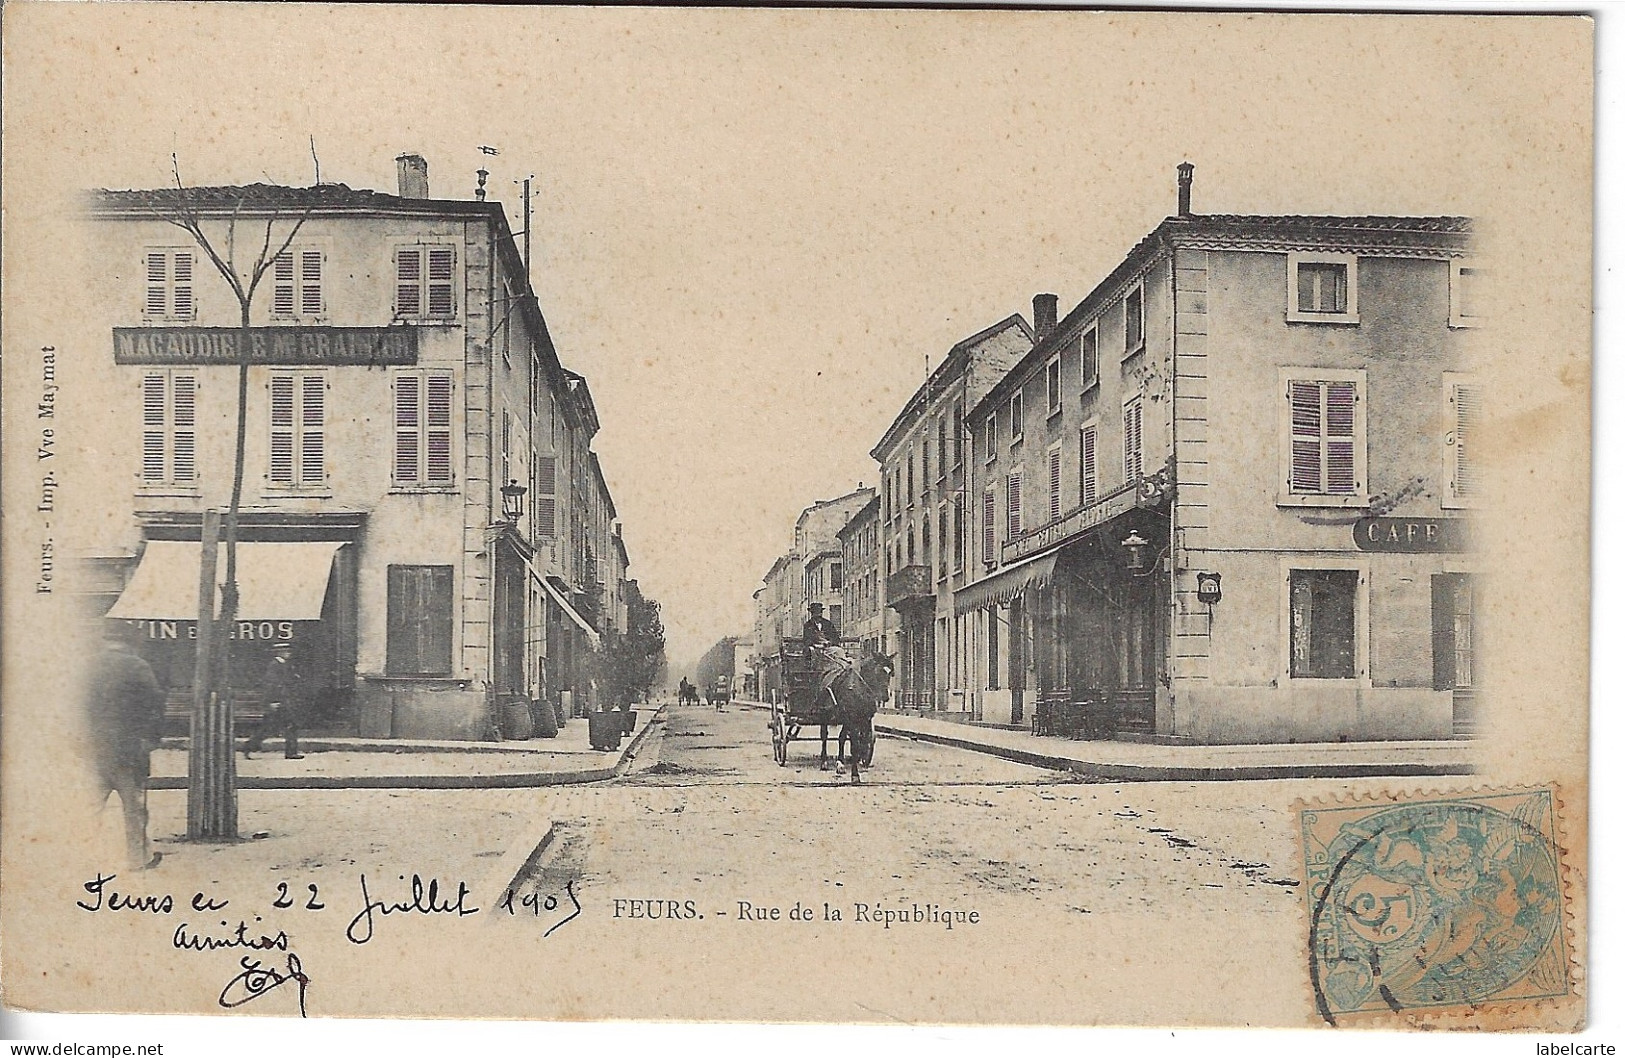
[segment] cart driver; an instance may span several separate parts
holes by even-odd
[[[819,697],[832,692],[832,687],[842,674],[854,666],[854,660],[848,652],[841,647],[838,628],[832,622],[823,616],[823,604],[814,602],[809,605],[809,616],[804,625],[804,639],[810,654],[820,660]]]
[[[820,603],[815,602],[809,605],[809,616],[804,625],[804,641],[809,648],[839,646],[839,632],[833,623],[823,616],[824,606]]]

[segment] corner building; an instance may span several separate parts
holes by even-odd
[[[1476,442],[1480,389],[1473,377],[1472,341],[1483,310],[1469,220],[1458,217],[1203,216],[1189,212],[1189,170],[1184,171],[1180,213],[1163,221],[969,412],[979,577],[954,595],[955,612],[973,619],[978,718],[1055,733],[1102,737],[1163,737],[1225,743],[1448,738],[1474,728],[1473,565],[1466,519],[1480,490]]]

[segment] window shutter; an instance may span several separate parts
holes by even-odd
[[[407,484],[419,482],[420,437],[419,406],[419,377],[413,374],[399,374],[395,380],[395,435],[394,480],[398,483]]]
[[[1124,463],[1125,483],[1138,479],[1143,474],[1142,445],[1142,406],[1139,400],[1135,399],[1124,405]]]
[[[960,569],[964,567],[965,536],[964,501],[962,496],[957,496],[954,501],[953,516],[954,550],[954,569]]]
[[[416,317],[423,314],[422,261],[421,249],[399,249],[396,256],[397,267],[396,315],[403,317]]]
[[[1476,431],[1480,413],[1480,399],[1477,386],[1452,384],[1451,398],[1454,426],[1449,442],[1453,450],[1451,492],[1454,498],[1463,500],[1477,498],[1480,488],[1478,472],[1472,457],[1471,444]]]
[[[415,602],[416,582],[413,567],[391,565],[388,569],[386,616],[386,670],[392,674],[410,674],[417,671],[415,641],[413,637],[413,606]]]
[[[1096,501],[1098,485],[1096,453],[1097,429],[1094,425],[1083,428],[1081,437],[1080,452],[1081,502],[1090,505]]]
[[[1291,470],[1290,491],[1297,493],[1318,493],[1323,489],[1321,450],[1322,427],[1321,388],[1319,384],[1311,382],[1291,381],[1288,388],[1291,416]]]
[[[428,251],[428,302],[427,315],[438,318],[449,318],[454,316],[453,286],[455,253],[450,247],[431,247]]]
[[[1061,494],[1062,451],[1058,446],[1051,450],[1049,454],[1050,514],[1050,520],[1054,521],[1059,519],[1062,507]]]
[[[193,315],[192,276],[193,254],[184,251],[173,254],[173,315],[178,318],[189,318]]]
[[[995,515],[996,505],[993,491],[988,491],[983,494],[982,527],[982,553],[984,562],[991,564],[995,559]]]
[[[149,482],[163,482],[166,477],[165,440],[166,376],[155,373],[146,375],[143,380],[142,391],[143,440],[141,480]]]
[[[423,672],[448,674],[452,667],[452,627],[453,621],[452,566],[432,566],[425,569],[427,575],[423,580],[426,591],[425,606],[421,616],[421,624],[424,629],[423,644]]]
[[[427,392],[425,422],[426,442],[426,480],[431,483],[442,484],[453,481],[451,445],[452,399],[452,379],[447,375],[430,375],[427,379]]]
[[[1007,475],[1007,536],[1012,539],[1022,533],[1022,517],[1021,474],[1018,472]]]
[[[172,479],[178,483],[196,481],[196,438],[195,434],[196,412],[196,377],[191,375],[175,375],[172,380]]]
[[[291,375],[272,375],[270,382],[270,456],[269,479],[274,485],[291,485],[295,483],[294,465],[295,378]]]
[[[1436,574],[1431,577],[1433,690],[1448,690],[1454,687],[1455,663],[1454,619],[1455,599],[1455,574]]]
[[[284,252],[275,259],[273,271],[272,314],[278,316],[292,316],[295,310],[295,267],[292,253]]]
[[[322,272],[323,256],[320,251],[306,250],[301,255],[301,277],[300,310],[302,314],[310,316],[320,315],[322,311]]]
[[[300,471],[299,480],[301,484],[318,484],[325,481],[325,377],[319,374],[301,375],[302,390],[300,436]]]
[[[161,317],[166,314],[167,304],[167,254],[160,252],[149,252],[146,256],[146,274],[147,282],[145,315],[152,317]]]
[[[1328,493],[1348,495],[1356,492],[1355,467],[1355,385],[1349,382],[1326,382],[1326,489]]]

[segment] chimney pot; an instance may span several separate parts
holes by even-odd
[[[1182,217],[1191,216],[1191,189],[1193,180],[1194,164],[1187,162],[1183,162],[1178,167],[1178,215]]]
[[[1050,293],[1041,293],[1033,297],[1033,321],[1036,338],[1041,341],[1055,329],[1058,316],[1058,295]]]
[[[429,199],[428,166],[423,156],[411,153],[405,153],[397,156],[398,194],[400,198]]]

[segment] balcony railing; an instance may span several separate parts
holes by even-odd
[[[934,596],[934,590],[929,567],[922,564],[915,564],[901,568],[887,578],[887,594],[888,606],[894,607],[898,605]]]

